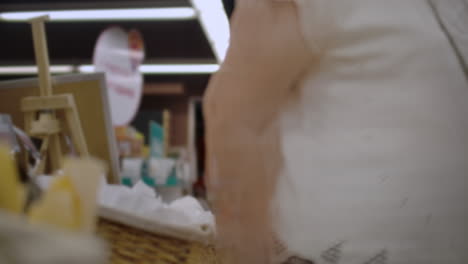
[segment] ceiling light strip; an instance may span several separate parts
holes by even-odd
[[[118,9],[74,10],[59,10],[41,11],[19,12],[8,12],[0,13],[0,20],[6,21],[17,22],[26,21],[34,17],[45,15],[49,15],[50,21],[54,21],[58,22],[63,21],[98,21],[121,20],[179,20],[192,19],[196,18],[196,12],[193,8],[187,7],[175,7],[173,8],[149,8],[127,9]]]
[[[140,71],[144,74],[151,75],[155,75],[192,74],[211,74],[219,70],[219,64],[145,64],[140,66]],[[81,65],[76,67],[72,65],[53,65],[50,69],[52,74],[61,74],[78,72],[83,73],[94,73],[94,65]],[[0,66],[0,75],[33,75],[37,74],[37,66]]]
[[[37,67],[35,66],[0,66],[0,75],[28,75],[37,74],[38,72]],[[70,73],[74,71],[74,66],[70,65],[55,65],[50,67],[50,69],[51,73],[56,74]]]
[[[223,7],[221,0],[214,0],[210,1],[204,0],[191,0],[193,6],[198,12],[198,18],[205,32],[206,36],[219,63],[223,61],[226,55],[229,44],[230,34],[229,22],[226,14]]]
[[[219,69],[219,65],[215,64],[145,64],[140,66],[140,71],[144,74],[210,74],[215,72]],[[94,72],[94,65],[82,65],[78,67],[78,71],[84,73],[89,73]]]

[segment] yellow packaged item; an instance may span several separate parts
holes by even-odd
[[[23,210],[23,206],[25,199],[25,191],[24,187],[18,180],[18,175],[13,156],[11,155],[8,147],[4,146],[0,146],[0,182],[1,180],[0,189],[0,209],[2,209],[14,213],[19,213]]]
[[[101,163],[91,159],[71,159],[64,162],[63,175],[58,176],[53,180],[49,189],[43,194],[42,199],[32,206],[29,216],[31,223],[45,224],[73,231],[90,233],[94,232],[95,226],[97,206],[96,202],[98,189],[101,177],[104,177],[105,170]]]

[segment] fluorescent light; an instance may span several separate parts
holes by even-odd
[[[144,74],[210,74],[216,72],[219,68],[219,64],[145,64],[140,66],[140,71]],[[91,73],[95,72],[93,65],[81,65],[76,67],[71,65],[54,65],[50,67],[51,73],[56,74],[61,74],[77,72],[84,73]],[[0,66],[0,75],[34,75],[38,74],[36,66]]]
[[[78,67],[78,71],[82,73],[92,73],[96,70],[94,70],[94,66],[92,65],[82,65]]]
[[[214,0],[210,1],[204,0],[191,0],[192,4],[198,11],[198,17],[217,59],[221,63],[224,59],[226,55],[229,44],[230,35],[230,31],[229,22],[226,14],[223,7],[221,0]]]
[[[140,71],[144,74],[210,74],[216,72],[219,68],[219,64],[145,64],[140,66]],[[94,65],[82,65],[78,67],[78,71],[84,73],[89,73],[94,72]]]
[[[187,65],[181,64],[176,64],[172,65],[168,64],[166,65],[163,64],[159,65],[141,65],[140,71],[145,74],[207,74],[217,72],[220,66],[216,64],[203,64],[195,65],[197,64],[192,65],[186,64]]]
[[[0,13],[0,20],[9,21],[26,21],[34,17],[45,15],[49,15],[51,21],[88,21],[123,20],[171,20],[192,19],[196,17],[196,12],[193,8],[185,7],[181,7],[179,8],[150,8],[128,9],[113,9],[79,10],[60,10],[42,11],[20,12],[10,12]]]
[[[36,66],[1,66],[0,69],[0,75],[32,75],[37,74],[38,71]],[[73,72],[74,68],[72,65],[57,65],[55,66],[51,66],[50,69],[51,73],[58,74],[68,73]]]

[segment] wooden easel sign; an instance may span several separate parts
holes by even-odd
[[[48,20],[48,16],[41,16],[30,20],[33,36],[36,61],[38,67],[39,77],[39,96],[25,97],[21,103],[21,109],[24,113],[25,129],[28,134],[32,137],[42,139],[42,144],[40,149],[41,157],[41,162],[37,173],[44,173],[46,164],[50,159],[50,172],[54,172],[62,168],[63,156],[63,149],[61,144],[65,131],[68,133],[74,148],[79,156],[85,157],[89,156],[88,149],[73,95],[67,94],[54,95],[52,89],[48,51],[44,23]],[[62,112],[61,117],[63,118],[58,118],[58,112]]]

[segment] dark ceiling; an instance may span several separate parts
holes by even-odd
[[[145,41],[146,51],[146,63],[163,63],[167,62],[194,63],[217,63],[214,54],[197,19],[192,20],[166,21],[123,22],[119,21],[93,22],[56,22],[47,24],[47,34],[51,64],[91,64],[95,43],[100,33],[107,28],[116,25],[128,30],[137,29],[141,31]],[[117,1],[113,0],[102,1],[82,0],[0,0],[0,12],[11,11],[20,11],[70,9],[152,7],[180,7],[191,6],[188,0]],[[22,23],[0,22],[0,65],[34,65],[34,57],[30,24]],[[146,81],[185,81],[190,80],[191,76],[161,76],[145,76]],[[194,80],[205,83],[209,76],[193,76]],[[0,76],[0,79],[11,79],[13,76]]]

